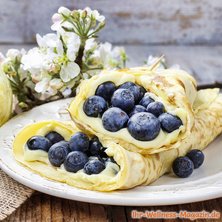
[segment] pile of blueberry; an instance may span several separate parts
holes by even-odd
[[[162,127],[165,132],[170,133],[179,128],[183,124],[180,118],[169,113],[165,111],[165,107],[161,102],[155,101],[149,95],[143,87],[136,84],[132,82],[127,82],[117,87],[113,82],[109,81],[103,83],[99,85],[94,96],[91,96],[84,102],[83,109],[86,115],[90,117],[101,117],[103,126],[105,129],[111,132],[116,132],[126,127],[133,138],[142,141],[149,141],[155,139],[158,135]]]
[[[191,150],[186,156],[182,157],[178,157],[178,158],[174,160],[172,168],[174,173],[179,177],[184,178],[185,178],[191,175],[193,171],[193,170],[198,168],[203,164],[204,160],[204,156],[203,152],[197,149],[193,149],[195,150]]]
[[[83,169],[85,173],[89,175],[94,174],[98,174],[105,169],[107,162],[112,162],[116,163],[113,158],[109,158],[105,152],[106,147],[103,147],[98,138],[94,137],[90,140],[87,135],[81,132],[77,132],[77,133],[73,135],[69,141],[65,141],[63,137],[58,133],[53,131],[48,133],[45,137],[43,136],[34,136],[27,141],[27,145],[28,149],[33,150],[42,150],[48,152],[48,158],[51,164],[56,167],[60,167],[63,163],[65,169],[69,172],[75,173],[80,170]]]

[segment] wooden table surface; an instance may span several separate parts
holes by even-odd
[[[33,196],[10,216],[4,221],[59,221],[57,222],[64,221],[90,221],[94,222],[105,221],[118,221],[122,222],[127,221],[138,221],[131,219],[131,210],[135,209],[139,211],[151,210],[174,211],[186,210],[189,211],[210,211],[214,210],[219,211],[222,215],[222,198],[201,202],[182,205],[155,207],[126,207],[110,206],[91,204],[67,200],[50,196],[42,193],[36,192]],[[141,65],[148,55],[151,54],[158,55],[165,54],[170,64],[177,63],[183,68],[190,71],[196,78],[199,84],[205,84],[212,83],[216,81],[222,82],[222,46],[125,46],[130,59],[129,66]],[[5,52],[7,49],[13,47],[8,45],[0,46],[0,51]],[[12,46],[18,48],[24,47],[28,48],[32,46],[16,45]],[[209,220],[196,220],[199,221],[211,221]],[[222,221],[222,219],[217,220],[211,220],[214,221]],[[167,220],[171,222],[176,220]],[[154,220],[157,221],[164,221],[162,220]]]
[[[144,211],[149,210],[174,211],[179,212],[180,210],[193,211],[200,211],[204,210],[210,212],[214,210],[219,211],[222,215],[222,198],[206,201],[188,204],[181,205],[154,207],[130,207],[112,206],[92,204],[85,203],[58,198],[37,192],[33,196],[10,216],[3,222],[17,222],[24,221],[39,222],[43,221],[64,222],[100,222],[107,221],[111,222],[142,221],[147,221],[147,219],[136,220],[131,218],[131,211],[133,210]],[[200,219],[195,221],[201,222],[208,221],[222,221],[222,219],[216,220],[210,220]],[[179,219],[175,220],[166,220],[170,222],[175,221],[180,221]],[[162,220],[156,219],[157,222]],[[182,220],[185,221],[191,221],[189,220]]]

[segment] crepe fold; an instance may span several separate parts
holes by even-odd
[[[26,149],[26,143],[31,136],[39,135],[44,136],[51,131],[55,131],[59,133],[67,140],[75,133],[80,131],[73,123],[64,123],[52,120],[37,123],[27,126],[16,136],[13,146],[13,152],[16,160],[27,168],[37,173],[42,176],[52,180],[60,182],[83,189],[102,191],[110,191],[120,189],[128,189],[144,183],[147,179],[148,173],[146,159],[141,155],[127,150],[110,140],[104,140],[99,138],[103,146],[107,148],[105,152],[106,152],[108,156],[113,157],[116,162],[119,166],[118,169],[110,163],[106,166],[106,169],[99,174],[89,175],[85,174],[82,170],[75,173],[67,172],[63,166],[59,167],[55,167],[50,164],[48,160],[47,152],[41,151],[31,151]]]
[[[189,136],[182,140],[180,144],[179,148],[166,151],[156,154],[144,156],[147,162],[148,176],[146,180],[145,185],[147,185],[154,181],[160,177],[164,174],[171,171],[172,163],[177,157],[186,155],[187,152],[192,149],[198,149],[202,150],[219,135],[222,131],[222,94],[218,94],[219,90],[217,89],[198,90],[197,98],[194,102],[195,112],[195,118],[194,123]]]
[[[195,120],[194,111],[194,102],[197,96],[196,83],[192,76],[181,70],[175,70],[171,69],[158,71],[154,71],[149,68],[139,67],[138,68],[134,68],[115,71],[104,71],[100,74],[82,82],[79,88],[77,95],[74,99],[69,108],[70,115],[79,128],[90,133],[92,133],[104,139],[111,139],[125,148],[131,151],[143,154],[143,155],[159,153],[164,151],[178,148],[183,140],[189,136]],[[126,127],[116,132],[107,131],[103,126],[101,118],[88,117],[83,110],[83,105],[86,99],[94,95],[98,86],[107,81],[113,82],[117,87],[126,82],[130,81],[144,87],[151,98],[164,104],[165,111],[177,116],[182,120],[183,124],[180,128],[170,133],[168,133],[161,129],[159,135],[154,139],[150,141],[139,141],[132,137]]]

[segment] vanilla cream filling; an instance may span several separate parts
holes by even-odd
[[[53,167],[54,168],[51,164],[48,159],[48,154],[46,151],[40,150],[32,150],[28,149],[27,145],[25,144],[23,150],[24,148],[24,160],[28,162],[36,162],[34,161],[42,162]],[[49,124],[42,128],[37,131],[37,135],[45,136],[48,132],[54,131],[62,135],[67,141],[69,140],[71,136],[66,129],[56,126],[55,127],[53,124]],[[111,162],[105,162],[106,168],[101,172],[99,174],[101,177],[105,177],[102,179],[113,177],[117,174],[120,170],[119,166],[115,163]],[[75,173],[77,177],[78,174],[80,178],[84,178],[90,176],[92,176],[84,173],[83,169]],[[61,167],[56,167],[58,171],[61,171],[65,176],[65,174],[70,175],[70,172],[66,171],[63,165],[59,166]],[[89,157],[90,161],[91,157]]]
[[[44,151],[40,150],[29,150],[26,146],[24,149],[24,160],[30,162],[32,162],[37,161],[42,162],[53,167],[50,163],[48,159],[48,153]],[[119,166],[115,163],[111,162],[107,162],[105,163],[106,167],[104,170],[99,173],[100,176],[106,178],[110,177],[114,177],[120,170]],[[85,174],[83,169],[82,169],[75,173],[75,174],[82,178],[85,178],[92,175],[89,175]],[[56,167],[58,171],[62,171],[63,174],[70,174],[70,172],[66,171],[63,164],[59,167]]]

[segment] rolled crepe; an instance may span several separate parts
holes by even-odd
[[[147,178],[147,165],[145,159],[142,155],[128,151],[112,141],[113,140],[100,140],[103,146],[107,148],[105,151],[109,157],[113,157],[117,164],[109,162],[106,166],[106,169],[99,174],[88,175],[81,170],[76,173],[66,171],[63,166],[57,167],[52,166],[48,160],[48,156],[47,152],[39,150],[35,151],[29,150],[26,146],[28,139],[36,135],[44,136],[51,131],[55,131],[59,133],[68,141],[72,135],[80,130],[72,124],[53,121],[44,121],[27,126],[16,136],[13,147],[13,152],[16,160],[29,169],[49,179],[68,184],[69,185],[84,189],[102,191],[110,191],[118,189],[128,189],[144,183]]]
[[[51,131],[55,131],[59,133],[67,140],[75,133],[80,130],[70,123],[63,123],[55,121],[46,121],[33,124],[26,127],[16,136],[13,147],[14,156],[21,164],[44,177],[60,182],[66,183],[72,186],[78,187],[83,189],[103,191],[110,191],[120,189],[128,189],[140,185],[148,185],[166,173],[171,172],[172,163],[177,157],[185,155],[190,149],[204,149],[208,144],[214,140],[216,136],[222,132],[222,95],[217,93],[220,91],[217,89],[200,90],[193,104],[195,112],[195,120],[189,136],[180,141],[179,147],[177,148],[150,155],[141,155],[141,154],[129,151],[110,139],[106,140],[106,139],[99,138],[104,147],[107,147],[106,152],[108,156],[113,157],[116,162],[119,166],[118,171],[116,166],[107,166],[106,169],[99,174],[95,175],[88,175],[81,171],[76,173],[72,173],[65,171],[63,167],[53,167],[48,160],[47,153],[43,151],[28,151],[25,145],[28,139],[35,135],[45,135]]]
[[[78,126],[80,128],[96,135],[104,139],[111,139],[125,148],[132,151],[144,154],[144,155],[158,153],[167,150],[179,148],[181,141],[189,136],[195,119],[194,115],[193,104],[197,94],[196,83],[192,76],[181,70],[176,70],[168,69],[170,70],[153,71],[148,68],[140,67],[138,68],[134,68],[115,71],[104,71],[100,74],[88,80],[84,80],[80,86],[77,96],[74,99],[69,108],[70,113],[72,118]],[[130,81],[144,87],[151,98],[164,104],[165,111],[177,116],[182,120],[183,124],[180,128],[170,133],[168,133],[161,129],[159,135],[154,139],[150,141],[140,141],[132,137],[126,127],[116,132],[110,132],[103,127],[102,120],[101,118],[90,117],[85,114],[83,110],[83,105],[86,99],[94,95],[98,86],[106,81],[112,81],[117,87],[125,82]]]
[[[147,162],[148,176],[144,184],[147,185],[154,181],[160,177],[164,174],[171,171],[172,163],[177,157],[186,155],[187,152],[192,149],[198,149],[202,150],[219,135],[222,131],[222,94],[218,94],[219,89],[208,89],[206,90],[201,90],[198,92],[196,100],[194,101],[195,113],[195,120],[189,136],[181,141],[179,148],[166,151],[157,154],[144,156]]]

